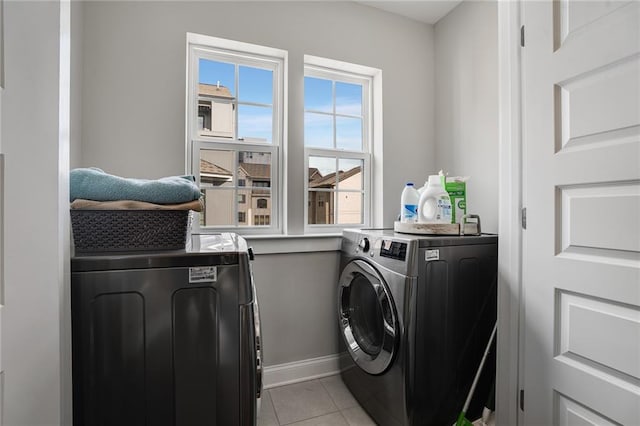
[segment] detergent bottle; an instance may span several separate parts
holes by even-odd
[[[419,199],[419,195],[412,182],[408,182],[402,192],[401,197],[401,222],[406,223],[413,223],[418,221],[417,212]]]
[[[418,222],[423,223],[452,223],[452,218],[451,201],[448,193],[443,187],[441,183],[441,177],[438,175],[430,175],[429,178],[427,188],[422,191],[418,204]]]

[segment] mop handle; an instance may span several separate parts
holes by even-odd
[[[467,412],[469,406],[481,374],[482,370],[490,349],[492,343],[496,333],[497,327],[497,322],[494,326],[489,342],[486,348],[482,359],[474,379],[469,393],[466,400],[463,408],[463,412]]]

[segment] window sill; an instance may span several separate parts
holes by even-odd
[[[341,247],[341,233],[333,233],[329,234],[315,234],[293,235],[244,235],[243,237],[252,248],[256,254],[275,254],[298,253],[323,252],[330,251],[339,251]]]

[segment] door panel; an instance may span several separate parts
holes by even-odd
[[[629,1],[594,1],[592,2],[582,1],[559,0],[554,2],[554,33],[557,50],[568,37],[573,35],[587,25],[600,19],[606,15],[631,2]]]
[[[640,56],[632,56],[598,69],[571,78],[555,84],[555,114],[558,121],[556,125],[559,149],[600,142],[628,141],[640,132],[640,102],[638,96],[640,92]],[[613,115],[608,112],[619,107],[619,113]]]
[[[638,338],[637,333],[640,323],[640,311],[637,306],[619,304],[609,300],[593,298],[561,291],[558,297],[559,304],[558,317],[560,330],[556,337],[556,356],[568,357],[578,360],[599,370],[604,374],[619,377],[630,382],[640,380],[640,346],[635,344]],[[617,330],[614,335],[609,330]]]
[[[611,257],[624,257],[624,253],[616,253],[622,251],[636,253],[640,252],[640,228],[637,219],[640,215],[640,182],[629,183],[603,184],[598,185],[590,184],[574,186],[560,186],[558,190],[560,197],[559,203],[560,211],[560,232],[562,242],[559,253],[579,248],[585,249],[595,253],[607,254]],[[602,219],[614,216],[616,220],[608,220],[604,227]]]
[[[523,71],[523,196],[527,211],[527,228],[523,235],[523,280],[525,304],[524,349],[523,353],[525,402],[524,423],[528,425],[570,424],[640,424],[640,2],[598,2],[522,2],[527,45],[522,49]]]
[[[564,395],[558,394],[557,397],[556,411],[560,426],[587,426],[591,425],[596,426],[615,426],[615,424],[609,420],[602,417],[591,410],[565,397]]]

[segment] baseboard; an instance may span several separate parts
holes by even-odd
[[[334,354],[326,356],[287,363],[264,367],[263,374],[263,385],[265,389],[330,376],[340,373],[340,357],[349,355],[346,353],[341,354]]]

